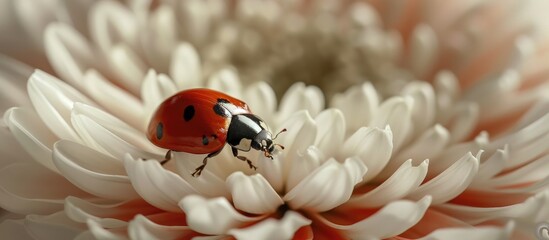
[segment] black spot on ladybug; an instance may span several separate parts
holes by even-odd
[[[216,114],[225,118],[227,118],[231,116],[230,112],[225,108],[218,103],[214,105],[213,109]]]
[[[162,139],[163,135],[163,125],[162,123],[158,123],[156,129],[156,135],[157,139],[160,139],[158,140]]]
[[[218,98],[217,101],[219,103],[230,103],[230,101],[226,99],[222,98]]]
[[[202,144],[204,145],[208,145],[209,143],[209,141],[207,137],[205,136],[207,135],[203,135],[202,138]]]
[[[195,113],[195,109],[193,105],[191,105],[187,106],[184,110],[184,112],[183,116],[185,121],[189,121],[193,118]]]

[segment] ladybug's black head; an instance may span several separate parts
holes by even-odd
[[[254,139],[251,144],[252,148],[257,149],[255,150],[263,151],[266,157],[273,158],[272,155],[275,150],[275,146],[280,146],[283,150],[284,148],[282,145],[274,143],[273,140],[282,132],[286,131],[286,129],[284,129],[280,132],[273,138],[271,133],[267,130],[263,129],[260,133],[258,133]]]

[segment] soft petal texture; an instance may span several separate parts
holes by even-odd
[[[178,175],[163,168],[157,161],[149,160],[135,159],[127,154],[124,163],[129,179],[139,195],[148,202],[155,206],[168,211],[177,212],[182,210],[178,207],[178,203],[184,196],[196,193],[197,192],[194,187]]]
[[[53,240],[58,239],[71,239],[75,237],[84,230],[84,224],[77,223],[72,221],[66,216],[64,212],[58,212],[53,214],[45,216],[33,215],[28,215],[25,219],[25,227],[29,234],[33,236],[40,236],[40,239],[49,239]]]
[[[325,156],[331,157],[335,156],[339,147],[343,143],[345,135],[345,120],[340,110],[334,109],[327,109],[318,114],[315,120],[318,126],[318,130],[315,142],[315,146],[316,146],[323,152]]]
[[[138,197],[138,195],[133,188],[129,179],[125,174],[124,168],[116,159],[79,144],[65,140],[61,140],[54,145],[53,158],[56,166],[63,175],[66,178],[72,183],[89,193],[109,199],[128,200]]]
[[[233,203],[237,209],[254,214],[262,214],[274,212],[280,205],[284,204],[283,200],[279,196],[263,176],[258,174],[250,176],[246,176],[241,172],[235,172],[229,176],[226,181],[228,187],[231,191]]]
[[[68,196],[90,197],[90,195],[82,191],[74,186],[61,176],[46,169],[39,165],[27,163],[17,163],[7,166],[0,170],[0,206],[12,212],[23,214],[50,214],[63,209],[63,199]],[[36,188],[36,183],[47,183],[59,187],[54,189],[46,188]]]
[[[422,240],[441,239],[450,240],[469,239],[473,240],[496,239],[509,239],[514,228],[514,224],[510,222],[506,226],[502,228],[494,227],[488,227],[466,228],[447,228],[436,230],[428,235],[422,238]]]
[[[328,226],[344,232],[349,237],[353,239],[375,239],[386,238],[398,235],[417,223],[423,216],[423,215],[431,203],[431,196],[425,196],[417,202],[403,200],[391,202],[375,213],[367,218],[351,225],[342,225],[332,222],[320,215],[316,215],[315,217]]]
[[[372,127],[384,128],[388,125],[390,126],[393,137],[393,151],[398,150],[410,136],[412,123],[412,115],[411,110],[414,103],[413,98],[409,97],[405,98],[399,97],[394,97],[383,102],[380,106],[376,114],[369,125]]]
[[[0,225],[0,237],[3,239],[13,239],[30,240],[34,240],[34,239],[26,230],[24,225],[23,220],[6,220],[1,222]]]
[[[170,68],[170,74],[174,80],[176,84],[179,89],[186,89],[199,87],[201,83],[202,78],[201,65],[198,53],[196,51],[193,46],[187,43],[180,43],[177,47],[172,57]]]
[[[230,68],[226,68],[220,70],[212,75],[208,80],[208,88],[223,92],[232,96],[239,98],[242,96],[241,88],[239,77],[235,70]]]
[[[408,195],[409,198],[414,199],[419,199],[426,195],[431,195],[433,204],[443,203],[454,198],[468,187],[469,183],[472,181],[478,170],[480,156],[482,152],[481,150],[475,157],[470,153],[468,153],[439,175],[418,187],[417,189]]]
[[[418,166],[412,166],[412,161],[408,160],[401,165],[388,179],[374,189],[364,194],[357,194],[351,197],[351,198],[343,207],[350,208],[357,208],[355,207],[368,208],[381,207],[388,202],[395,201],[405,196],[416,189],[423,181],[427,173],[428,164],[428,160],[425,161]]]
[[[38,163],[55,172],[58,171],[51,158],[53,144],[59,139],[51,133],[39,118],[37,114],[29,109],[13,108],[7,111],[4,116],[4,120],[8,126],[15,139],[26,152]],[[15,148],[9,150],[15,150]]]
[[[283,218],[279,220],[271,219],[273,218],[261,222],[254,225],[253,226],[240,229],[231,229],[228,233],[238,239],[291,239],[299,228],[309,224],[313,221],[306,218],[300,214],[293,211],[289,211],[285,213]]]
[[[154,239],[184,239],[189,238],[195,235],[187,226],[165,226],[157,224],[148,219],[142,215],[138,215],[129,223],[128,230],[128,234],[131,239],[141,240]]]
[[[314,86],[306,86],[302,83],[296,83],[287,90],[280,103],[279,117],[278,118],[282,120],[288,118],[288,116],[297,111],[303,109],[308,110],[312,116],[316,116],[321,110],[324,106],[324,98],[320,89]]]
[[[0,90],[0,112],[3,112],[7,109],[13,106],[29,106],[30,102],[26,94],[26,81],[32,73],[32,69],[28,66],[22,63],[1,54],[0,55],[0,84],[2,87]],[[2,126],[3,122],[0,122],[0,126]]]
[[[120,234],[116,234],[105,229],[102,226],[92,219],[88,219],[87,222],[88,227],[91,233],[95,239],[116,240],[123,240],[128,239],[127,237]]]
[[[123,209],[116,208],[124,203],[97,204],[91,203],[81,199],[74,197],[67,197],[65,201],[64,213],[71,219],[76,222],[85,223],[89,220],[97,221],[97,223],[104,227],[114,228],[127,226],[127,222],[113,217],[117,216],[121,216],[133,213],[134,209],[129,208]]]
[[[187,215],[187,222],[190,228],[198,232],[205,234],[226,234],[230,229],[242,226],[256,221],[260,219],[259,217],[250,217],[243,215],[235,210],[231,205],[226,198],[221,197],[217,198],[207,199],[196,195],[192,195],[184,198],[178,203]]]
[[[371,83],[364,83],[359,87],[349,88],[345,93],[337,94],[333,97],[331,105],[341,110],[345,117],[347,129],[353,131],[365,125],[368,125],[377,109],[379,104],[379,97],[375,89]]]
[[[321,212],[329,210],[340,205],[348,200],[353,192],[354,186],[362,180],[362,176],[366,173],[367,168],[360,159],[354,158],[349,158],[343,163],[339,163],[333,159],[329,160],[305,178],[297,185],[286,193],[283,199],[287,202],[290,207],[295,208],[301,208],[310,209]],[[332,176],[327,179],[326,176]]]

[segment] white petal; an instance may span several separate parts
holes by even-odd
[[[374,116],[369,126],[373,127],[384,128],[389,125],[393,134],[393,151],[397,151],[402,145],[411,135],[411,125],[412,127],[411,111],[413,102],[413,98],[408,97],[406,98],[398,97],[394,97],[389,99],[382,103],[377,112]]]
[[[480,164],[478,173],[477,175],[471,184],[471,187],[486,187],[485,185],[486,181],[490,179],[502,171],[509,157],[509,150],[507,144],[503,149],[499,149],[486,160]]]
[[[268,119],[262,119],[269,123],[273,123],[274,121],[273,117],[275,113],[277,102],[275,93],[271,86],[269,86],[266,82],[262,81],[258,81],[248,86],[245,90],[244,95],[244,99],[249,106],[253,113],[264,118],[270,118]]]
[[[82,35],[67,25],[60,23],[52,23],[46,28],[44,37],[45,39],[44,43],[47,57],[50,63],[60,77],[77,87],[82,87],[83,74],[85,70],[91,68],[95,65],[99,65],[97,61],[98,57],[93,52],[90,45]]]
[[[241,172],[235,172],[229,176],[226,181],[227,187],[231,190],[233,203],[237,209],[250,213],[258,214],[273,213],[280,205],[284,204],[284,202],[263,176],[259,174],[257,174],[250,176],[245,175]]]
[[[142,120],[140,119],[143,115],[144,109],[139,99],[105,79],[101,74],[94,70],[90,70],[85,73],[85,86],[88,94],[104,108],[126,122],[135,127],[141,127]],[[116,99],[115,103],[112,99]]]
[[[181,90],[200,87],[202,85],[202,75],[201,64],[199,56],[196,50],[191,44],[187,43],[180,43],[175,50],[170,65],[170,75],[174,80],[176,84],[178,89]]]
[[[53,144],[59,139],[51,133],[39,118],[34,111],[28,109],[16,108],[11,108],[5,114],[4,119],[9,128],[10,131],[18,142],[18,146],[22,147],[26,153],[30,154],[35,161],[56,173],[58,171],[53,162],[51,157]],[[9,151],[13,151],[19,148],[14,148]]]
[[[392,237],[402,233],[417,223],[423,216],[431,203],[431,196],[426,196],[415,202],[407,200],[403,200],[392,202],[384,206],[383,208],[367,218],[351,225],[340,225],[332,222],[317,214],[318,219],[328,226],[345,232],[347,236],[353,239],[382,239]]]
[[[437,124],[431,128],[425,131],[421,136],[416,139],[409,145],[399,151],[397,156],[393,157],[384,170],[385,174],[381,174],[385,176],[391,173],[401,164],[408,159],[412,159],[412,163],[415,165],[418,164],[425,159],[428,159],[432,157],[437,155],[446,148],[450,137],[448,131],[442,126]]]
[[[476,152],[482,149],[486,149],[489,141],[486,133],[480,133],[473,141],[452,145],[446,148],[442,153],[437,156],[431,157],[430,166],[429,165],[428,179],[435,176],[446,170],[460,158],[467,154],[469,152]]]
[[[60,80],[46,73],[39,70],[36,70],[32,75],[28,83],[28,90],[30,98],[36,110],[40,117],[44,122],[59,138],[71,140],[75,141],[79,141],[79,138],[70,125],[70,115],[74,102],[82,102],[88,104],[92,104],[91,100],[90,100],[79,92]]]
[[[168,211],[175,212],[182,211],[178,206],[178,202],[184,197],[197,192],[193,186],[176,174],[163,168],[158,161],[150,160],[133,159],[130,155],[126,155],[124,163],[129,177],[135,189],[146,201],[155,206]]]
[[[127,222],[114,218],[114,217],[118,216],[131,215],[135,214],[136,210],[132,208],[118,207],[125,203],[103,204],[96,204],[74,197],[70,196],[65,199],[65,206],[64,211],[67,216],[75,222],[86,223],[90,218],[104,227],[113,228],[127,227]],[[140,211],[146,211],[146,209],[140,209]]]
[[[364,177],[363,182],[367,181],[377,176],[387,164],[391,156],[393,148],[393,135],[391,130],[388,125],[385,129],[363,127],[356,131],[352,136],[348,138],[342,146],[339,158],[344,158],[354,156],[359,157],[368,168],[368,171]]]
[[[190,228],[198,232],[205,234],[226,234],[231,229],[240,227],[248,223],[254,222],[260,219],[262,217],[248,217],[240,213],[233,208],[226,198],[222,197],[210,199],[206,199],[200,196],[194,195],[190,195],[181,200],[179,204],[185,212],[187,216],[187,222]]]
[[[382,20],[380,18],[377,11],[373,7],[366,3],[362,2],[356,2],[351,5],[348,13],[351,19],[353,24],[363,28],[379,27]]]
[[[33,215],[28,215],[25,220],[25,226],[27,230],[31,235],[36,236],[40,236],[40,239],[49,239],[53,240],[60,239],[72,239],[78,235],[81,232],[85,230],[85,226],[86,225],[74,222],[67,217],[64,212],[58,212],[47,216]]]
[[[470,136],[472,132],[478,124],[478,119],[480,114],[479,109],[476,103],[463,102],[452,108],[453,112],[448,114],[451,116],[448,120],[449,122],[444,124],[450,132],[450,143],[455,143],[460,142],[466,139]]]
[[[451,117],[448,113],[453,107],[455,102],[458,97],[460,88],[459,87],[459,83],[457,78],[452,72],[443,70],[443,71],[438,72],[434,79],[434,85],[437,104],[437,122],[441,123],[446,122],[448,117]]]
[[[421,78],[434,66],[439,52],[438,45],[437,37],[435,32],[429,25],[425,24],[420,24],[415,27],[411,35],[410,43],[410,51],[408,61],[411,69],[415,75]]]
[[[138,39],[137,36],[137,23],[131,11],[119,2],[111,1],[101,1],[93,5],[93,6],[89,11],[89,25],[91,37],[97,45],[104,55],[108,55],[114,46],[121,43],[126,44],[132,47],[136,47]]]
[[[141,85],[146,73],[147,67],[146,65],[132,49],[126,45],[118,44],[111,48],[109,52],[108,59],[110,64],[110,68],[116,76],[122,86],[132,93],[137,95],[140,91]]]
[[[137,198],[138,195],[133,188],[128,177],[119,161],[85,146],[80,144],[64,140],[55,143],[53,154],[54,162],[64,177],[77,186],[89,193],[109,199],[127,200]]]
[[[180,33],[179,28],[181,25],[177,22],[175,14],[175,8],[167,4],[161,4],[156,10],[152,11],[146,9],[147,13],[151,12],[146,21],[146,27],[145,31],[141,31],[141,36],[143,43],[143,50],[148,61],[154,69],[156,69],[161,72],[169,72],[170,62],[173,58],[171,57],[179,42],[178,35]]]
[[[72,113],[72,124],[86,144],[95,149],[113,156],[118,159],[123,159],[125,154],[127,153],[147,159],[152,158],[161,159],[163,151],[151,144],[142,133],[130,127],[126,124],[113,116],[96,108],[84,104],[76,103]]]
[[[35,164],[18,163],[5,167],[0,170],[0,207],[14,213],[27,214],[49,214],[63,209],[63,199],[69,195],[84,197],[89,197],[89,195],[74,186],[61,176]],[[44,183],[40,186],[36,183]]]
[[[428,159],[416,167],[412,166],[412,161],[408,160],[401,165],[393,174],[393,175],[376,188],[364,194],[358,194],[353,196],[343,207],[354,208],[358,207],[363,208],[370,208],[381,207],[388,203],[402,198],[418,187],[423,181],[427,173],[428,163]]]
[[[316,211],[321,212],[329,210],[340,205],[348,200],[353,192],[354,186],[362,180],[362,176],[366,173],[367,169],[360,159],[352,158],[348,158],[343,164],[339,163],[333,159],[329,160],[304,179],[295,187],[289,190],[283,199],[287,202],[289,206],[295,209],[299,208],[312,209]]]
[[[222,175],[215,171],[219,169],[213,169],[214,165],[219,161],[220,162],[217,166],[219,168],[223,168],[225,163],[229,160],[233,163],[237,163],[231,153],[230,159],[228,159],[223,162],[220,161],[221,156],[215,158],[210,161],[199,177],[194,177],[191,175],[197,167],[201,165],[206,154],[194,154],[182,152],[174,154],[171,161],[175,161],[180,178],[181,177],[192,186],[193,186],[200,195],[208,197],[214,197],[223,196],[229,198],[230,196],[230,192],[226,187],[225,182],[226,176]],[[242,164],[239,160],[237,164]],[[228,169],[232,169],[230,164]],[[228,172],[223,174],[229,174]]]
[[[525,128],[529,125],[532,124],[545,116],[549,111],[549,99],[541,99],[541,100],[529,109],[528,112],[523,115],[519,121],[513,128],[513,130],[518,131],[521,129]]]
[[[549,209],[547,209],[549,202],[549,191],[546,190],[541,192],[521,203],[509,206],[499,207],[473,207],[460,205],[446,204],[437,206],[437,210],[471,224],[477,224],[493,219],[514,219],[523,220],[529,222],[537,222],[546,221],[549,217]]]
[[[220,70],[212,75],[208,80],[207,87],[225,93],[238,98],[242,96],[241,89],[242,89],[241,84],[239,77],[237,73],[234,69],[227,68]]]
[[[446,170],[434,178],[423,184],[410,194],[407,196],[412,199],[419,199],[427,195],[431,195],[433,204],[439,204],[450,200],[456,197],[466,189],[475,176],[478,170],[480,155],[483,153],[480,150],[476,157],[469,152]]]
[[[22,163],[27,162],[34,161],[32,157],[25,151],[23,147],[16,139],[14,135],[19,130],[15,129],[14,132],[7,127],[0,127],[0,139],[3,139],[0,142],[0,152],[2,153],[2,157],[0,159],[0,169],[6,166],[17,162]],[[43,157],[44,160],[49,160],[45,157]],[[0,122],[3,122],[1,118]]]
[[[332,101],[332,106],[341,110],[345,117],[347,129],[351,131],[354,131],[363,126],[368,125],[377,109],[379,104],[379,97],[376,90],[371,83],[367,82],[359,87],[354,87],[350,88],[343,93],[334,95]]]
[[[31,240],[35,240],[26,230],[24,225],[23,220],[13,220],[9,219],[1,222],[0,223],[0,238],[3,239],[10,239]]]
[[[286,189],[292,189],[297,185],[312,172],[316,170],[320,166],[327,160],[328,160],[322,152],[315,146],[311,146],[303,152],[298,152],[297,156],[293,159],[291,169],[290,167],[286,182]]]
[[[3,86],[0,89],[0,114],[12,106],[30,106],[30,102],[26,93],[26,81],[32,73],[32,68],[9,57],[0,54],[0,86]],[[0,121],[0,128],[4,123]]]
[[[271,218],[261,221],[261,222],[250,227],[230,230],[228,233],[238,239],[291,239],[299,228],[311,224],[312,221],[304,217],[300,214],[296,212],[292,211],[287,211],[283,218],[279,220]]]
[[[88,227],[91,233],[95,239],[108,240],[123,240],[128,239],[127,237],[117,234],[111,232],[102,227],[101,225],[92,219],[88,219],[87,222]]]
[[[338,150],[342,145],[344,140],[345,134],[345,120],[343,114],[337,109],[328,109],[321,112],[315,119],[319,127],[318,129],[318,133],[316,137],[315,144],[326,156],[330,157],[335,156]]]
[[[279,156],[283,162],[283,173],[285,177],[289,173],[294,161],[298,156],[298,154],[305,152],[306,149],[313,144],[316,137],[317,127],[315,123],[307,111],[303,110],[294,114],[281,125],[281,127],[286,128],[288,131],[280,135],[277,140],[281,145],[285,146],[285,150],[281,150],[282,154]]]
[[[299,82],[292,85],[286,92],[282,98],[279,108],[279,113],[278,121],[283,121],[291,115],[296,112],[300,110],[308,110],[312,116],[316,116],[324,107],[324,97],[321,90],[315,86],[305,86],[305,83]]]
[[[72,26],[78,31],[87,37],[89,36],[88,16],[89,11],[96,2],[94,0],[90,0],[70,1],[64,0],[62,4],[58,4],[56,7],[56,16],[59,21],[67,23]]]
[[[435,119],[436,105],[434,91],[431,85],[426,82],[412,82],[407,84],[403,92],[404,95],[408,95],[414,99],[414,103],[412,107],[412,123],[414,127],[413,131],[416,136],[421,133],[429,127],[432,126]]]
[[[491,179],[484,184],[490,187],[496,187],[494,188],[509,186],[515,186],[521,184],[526,184],[541,181],[549,176],[549,172],[547,170],[549,166],[549,155],[546,155],[513,171],[504,175],[495,177]]]
[[[448,240],[458,240],[465,239],[478,240],[495,239],[493,240],[502,239],[510,239],[512,235],[514,226],[513,222],[509,222],[506,226],[502,228],[498,227],[483,226],[471,228],[444,228],[438,229],[424,237],[420,238],[422,240],[443,239]]]
[[[182,239],[189,238],[194,232],[186,226],[165,226],[157,224],[148,219],[142,215],[137,215],[130,223],[128,227],[128,233],[131,239],[141,240],[164,239]]]
[[[174,83],[171,79],[165,75],[161,74],[157,74],[154,69],[150,69],[147,74],[144,80],[143,84],[141,88],[141,97],[148,112],[152,112],[166,99],[176,93],[176,87]]]
[[[257,167],[257,173],[261,174],[269,183],[276,192],[282,192],[284,188],[284,182],[287,178],[284,175],[283,166],[283,162],[279,160],[281,158],[277,157],[273,160],[266,158],[258,158]]]

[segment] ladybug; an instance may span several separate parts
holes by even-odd
[[[202,165],[195,169],[191,176],[199,176],[206,165],[208,159],[213,157],[220,153],[226,144],[230,144],[234,157],[247,162],[250,168],[257,169],[247,157],[238,155],[238,151],[249,152],[252,148],[263,152],[266,157],[273,159],[272,155],[276,145],[284,150],[284,146],[272,142],[280,133],[287,130],[282,130],[273,138],[270,130],[263,120],[252,113],[245,102],[220,92],[209,89],[200,88],[182,91],[170,97],[160,104],[149,123],[147,131],[147,137],[154,144],[162,148],[168,149],[165,159],[160,163],[164,164],[171,159],[171,151],[197,154],[208,154],[203,160]]]

